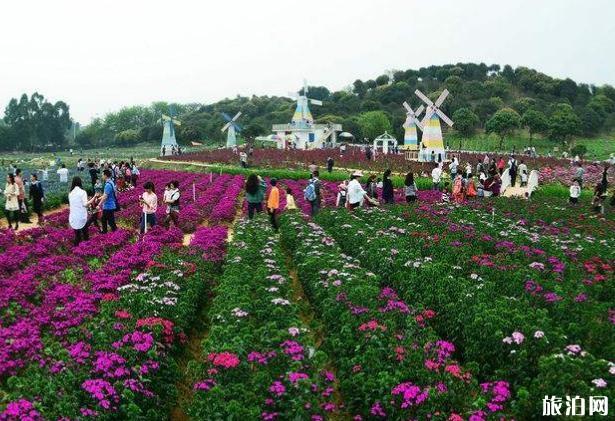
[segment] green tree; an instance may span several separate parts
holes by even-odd
[[[558,140],[564,142],[573,136],[580,134],[582,125],[580,118],[576,114],[571,106],[566,103],[558,103],[554,108],[549,120],[549,137],[554,140]]]
[[[486,127],[487,133],[495,133],[500,137],[499,148],[502,149],[504,137],[511,134],[521,126],[521,118],[517,112],[510,108],[503,108],[495,113],[487,122]]]
[[[390,120],[385,112],[381,111],[369,111],[360,115],[358,120],[363,136],[368,138],[373,139],[382,134],[386,131],[391,133],[392,129]]]
[[[537,110],[533,109],[528,109],[523,115],[521,120],[521,124],[528,129],[529,135],[529,142],[531,146],[533,135],[537,133],[544,133],[548,128],[548,122],[545,114]]]
[[[453,113],[452,118],[455,124],[454,125],[455,130],[464,136],[468,137],[472,135],[476,127],[479,123],[479,118],[470,108],[464,107],[459,109]]]

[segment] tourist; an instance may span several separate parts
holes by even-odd
[[[367,193],[360,184],[359,179],[363,177],[362,171],[356,171],[351,175],[351,179],[348,184],[347,203],[347,207],[351,210],[361,206],[364,200],[370,201],[372,200]]]
[[[464,177],[467,179],[472,177],[472,167],[470,163],[468,162],[467,161],[465,168],[465,172]]]
[[[161,155],[162,157],[166,156],[166,146],[163,145],[161,149]]]
[[[497,163],[497,169],[500,176],[502,175],[505,167],[505,162],[503,157],[500,157]]]
[[[142,213],[140,223],[140,231],[142,235],[149,225],[150,228],[156,225],[157,197],[154,185],[150,180],[144,183],[143,187],[145,191],[139,198],[139,202],[142,208]]]
[[[459,169],[453,181],[452,195],[455,202],[459,204],[463,203],[465,196],[465,190],[462,171]]]
[[[368,181],[366,185],[366,189],[365,189],[368,195],[371,199],[377,200],[378,198],[376,175],[373,174],[368,177]]]
[[[328,157],[327,160],[327,170],[330,174],[333,170],[334,164],[334,161],[332,157]]]
[[[471,174],[467,179],[466,181],[465,190],[466,197],[472,197],[472,198],[477,196],[477,191],[475,183],[474,178]]]
[[[19,218],[21,223],[30,223],[27,206],[25,199],[25,185],[21,174],[22,170],[18,168],[15,171],[15,183],[18,189]]]
[[[597,213],[604,214],[604,202],[606,198],[607,194],[603,187],[602,183],[598,183],[594,189],[593,197],[591,204],[592,209]]]
[[[450,197],[449,192],[450,188],[450,184],[448,183],[449,182],[445,183],[442,189],[441,203],[448,204],[450,203]]]
[[[166,216],[164,222],[165,227],[169,227],[171,222],[175,225],[173,226],[178,227],[179,222],[180,200],[181,194],[179,188],[179,181],[172,181],[167,184],[168,188],[165,192],[163,200],[166,207]]]
[[[383,200],[385,204],[395,204],[394,193],[394,189],[393,184],[391,178],[391,169],[386,169],[383,175],[382,184],[382,194]]]
[[[66,167],[65,164],[61,164],[61,168],[57,170],[56,174],[57,173],[59,177],[59,181],[62,183],[68,183],[68,177],[69,171]]]
[[[415,182],[413,173],[409,172],[406,176],[404,181],[405,189],[404,194],[405,192],[405,198],[407,203],[416,201],[417,197],[417,192],[418,190]]]
[[[347,195],[348,181],[349,180],[345,180],[343,181],[338,186],[338,193],[336,199],[336,207],[340,207],[342,208],[346,206]]]
[[[245,187],[246,193],[246,200],[248,204],[248,218],[251,219],[254,217],[254,212],[262,212],[262,202],[263,202],[266,189],[266,185],[264,181],[261,177],[253,173],[249,175],[246,181]]]
[[[297,208],[294,197],[292,194],[292,189],[291,191],[290,187],[286,187],[286,203],[285,210],[296,210]]]
[[[88,231],[86,226],[87,220],[87,206],[88,200],[86,191],[82,187],[82,179],[76,175],[72,180],[70,192],[68,197],[69,201],[69,223],[74,232],[74,245],[77,246],[83,240],[89,240]]]
[[[486,172],[488,168],[489,167],[490,161],[489,157],[486,153],[483,160],[483,167]]]
[[[487,172],[490,178],[496,177],[495,176],[497,172],[497,167],[495,159],[491,159],[489,164]]]
[[[37,175],[33,173],[31,176],[31,181],[29,189],[29,197],[31,201],[32,199],[33,211],[37,214],[38,220],[37,222],[40,227],[43,224],[44,220],[43,212],[44,192],[42,184],[38,179]]]
[[[79,158],[78,162],[77,163],[77,170],[78,172],[82,172],[84,169],[84,163],[82,158]]]
[[[101,201],[103,190],[101,186],[96,186],[94,189],[94,194],[92,198],[88,202],[88,220],[86,224],[86,228],[93,224],[96,226],[99,232],[102,232],[101,227],[99,221],[102,215],[102,211],[98,207]]]
[[[279,227],[278,223],[278,219],[277,215],[279,210],[279,198],[280,194],[279,189],[277,186],[277,180],[273,177],[270,181],[271,187],[267,201],[267,211],[270,217],[271,224],[273,229],[277,232]]]
[[[96,167],[94,162],[89,162],[88,164],[89,170],[88,169],[91,180],[92,190],[93,192],[95,188],[98,180],[99,171]]]
[[[311,215],[313,217],[317,214],[320,208],[321,202],[321,183],[319,179],[319,171],[317,170],[312,173],[312,176],[304,190],[304,198],[310,203]]]
[[[131,182],[134,188],[135,186],[136,188],[140,172],[135,162],[132,162],[131,167],[132,165],[131,174],[132,172],[131,178]]]
[[[312,161],[310,165],[308,167],[311,177],[318,169],[318,166],[316,165],[314,161]],[[328,163],[327,164],[328,166]]]
[[[584,176],[585,171],[580,161],[575,164],[577,167],[575,174],[574,179],[578,181],[579,185],[582,189],[583,186]]]
[[[478,176],[484,169],[483,164],[481,160],[478,160],[477,163],[474,174]]]
[[[103,234],[107,233],[108,227],[109,225],[112,231],[117,231],[117,226],[115,220],[115,212],[118,208],[118,204],[116,194],[116,188],[114,183],[113,183],[111,170],[105,169],[102,174],[103,184],[104,182],[103,192],[97,209],[102,209],[102,218],[101,216],[102,230]]]
[[[435,151],[433,150],[432,149],[430,158],[431,162],[435,162],[436,161],[435,158]]]
[[[510,181],[511,187],[515,187],[517,175],[518,166],[517,161],[514,156],[515,155],[511,155],[509,160],[508,162]]]
[[[441,187],[442,169],[440,165],[437,165],[437,166],[433,168],[431,173],[432,181],[432,190],[435,190],[440,191]]]
[[[523,159],[519,162],[518,168],[520,179],[520,186],[522,187],[526,187],[527,185],[529,176],[528,171],[527,165],[525,164]]]
[[[19,207],[19,203],[18,199],[19,191],[15,183],[15,175],[10,171],[7,175],[7,179],[4,190],[5,200],[5,208],[8,224],[10,230],[12,228],[11,223],[14,221],[15,225],[14,229],[17,230],[19,226],[19,220],[18,215]]]
[[[569,190],[569,201],[572,205],[576,205],[578,202],[581,192],[581,188],[577,180],[573,180]]]
[[[240,159],[240,166],[245,169],[245,168],[249,167],[248,166],[247,162],[248,156],[245,151],[242,150],[239,155]]]

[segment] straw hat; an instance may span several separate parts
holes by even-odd
[[[353,177],[363,177],[363,175],[362,171],[358,170],[356,172],[355,170],[352,174]]]

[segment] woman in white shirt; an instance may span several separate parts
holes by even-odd
[[[371,198],[363,188],[358,180],[364,175],[361,171],[355,171],[351,176],[351,180],[348,184],[347,189],[347,201],[346,199],[347,207],[351,209],[351,210],[361,206],[364,200],[367,200],[374,205],[378,205],[378,201]]]
[[[86,224],[88,215],[87,210],[87,206],[88,200],[86,191],[82,187],[82,179],[76,175],[72,180],[70,192],[68,196],[69,202],[69,223],[75,234],[74,245],[76,246],[83,240],[88,240],[89,238]]]
[[[7,175],[7,179],[4,191],[5,199],[5,207],[9,228],[12,228],[11,224],[13,220],[15,223],[15,230],[17,230],[19,226],[19,218],[18,214],[19,206],[18,196],[19,194],[19,190],[15,182],[15,178],[14,174],[9,172]]]

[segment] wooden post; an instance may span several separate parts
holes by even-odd
[[[210,171],[210,183],[212,183],[213,179],[213,172]]]

